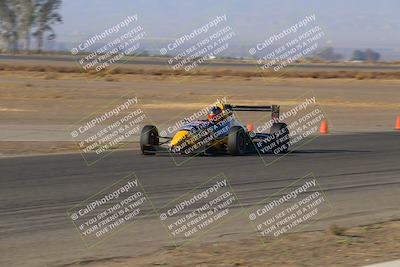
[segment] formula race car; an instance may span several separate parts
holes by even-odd
[[[150,125],[146,125],[142,130],[140,138],[140,144],[141,150],[144,155],[153,155],[159,153],[170,153],[186,155],[192,155],[203,154],[205,155],[227,153],[231,155],[240,155],[256,153],[264,154],[269,153],[278,154],[287,152],[289,147],[289,131],[286,124],[279,121],[279,106],[274,105],[270,106],[252,106],[234,105],[217,103],[209,109],[207,120],[197,120],[184,123],[176,129],[172,136],[166,136],[165,131],[161,137],[156,126]],[[254,132],[251,125],[245,126],[240,123],[235,117],[234,111],[245,111],[268,112],[272,112],[272,119],[268,123],[271,125],[269,133],[262,133]]]

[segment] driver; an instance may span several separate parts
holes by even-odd
[[[219,107],[215,106],[211,108],[208,114],[208,121],[215,123],[221,120],[222,118],[222,109]]]

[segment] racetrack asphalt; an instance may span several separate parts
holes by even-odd
[[[192,158],[182,165],[177,167],[170,155],[142,156],[139,151],[131,150],[117,151],[91,166],[87,166],[80,154],[67,154],[2,158],[0,162],[1,175],[0,184],[0,236],[1,266],[25,266],[28,261],[30,266],[61,266],[89,259],[97,260],[109,257],[131,257],[135,254],[146,253],[160,249],[165,243],[155,241],[144,235],[139,249],[132,237],[125,234],[115,237],[111,237],[110,242],[95,250],[88,250],[82,245],[78,234],[66,214],[67,210],[108,186],[131,172],[135,172],[156,208],[191,190],[208,179],[222,172],[229,178],[233,189],[244,206],[249,207],[307,174],[312,172],[319,182],[333,206],[332,212],[315,228],[323,228],[334,223],[350,225],[361,225],[400,217],[399,209],[400,201],[400,132],[373,133],[332,135],[321,136],[267,166],[263,162],[257,155],[239,157],[227,156],[205,156]],[[156,218],[141,225],[143,232],[152,232],[161,227],[155,223]],[[239,224],[235,229],[227,227],[225,231],[232,233],[241,228]],[[267,159],[280,157],[273,155],[266,155]],[[248,228],[242,231],[248,234]]]

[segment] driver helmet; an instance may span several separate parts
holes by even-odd
[[[208,114],[208,120],[214,122],[220,119],[221,119],[221,117],[222,109],[218,107],[215,106],[211,108]]]

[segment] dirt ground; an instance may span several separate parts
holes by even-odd
[[[196,244],[182,247],[167,247],[153,254],[144,255],[130,259],[106,259],[102,262],[95,261],[78,262],[68,266],[129,267],[163,266],[176,267],[192,266],[201,267],[212,267],[219,266],[223,267],[240,266],[256,267],[275,266],[289,267],[306,266],[361,266],[393,260],[400,259],[400,220],[345,229],[334,225],[324,231],[318,231],[288,234],[273,242],[265,245],[258,239],[245,239],[232,241]]]

